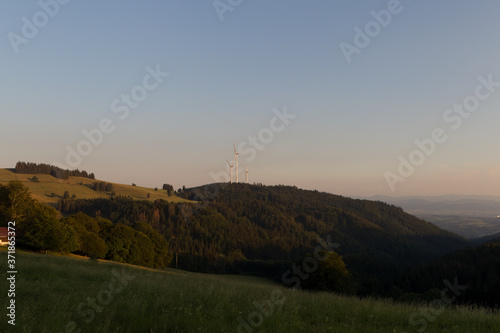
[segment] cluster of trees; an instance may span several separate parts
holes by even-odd
[[[96,259],[100,258],[150,267],[163,268],[168,266],[172,258],[166,239],[149,225],[143,222],[135,222],[128,225],[113,222],[100,217],[92,218],[82,213],[79,213],[60,219],[56,210],[31,198],[29,191],[20,181],[14,181],[6,185],[0,185],[0,219],[5,226],[8,221],[16,221],[17,240],[22,247],[39,251],[69,252],[85,255]]]
[[[95,179],[94,173],[87,173],[86,171],[74,170],[64,170],[58,167],[46,164],[40,164],[20,161],[16,163],[15,172],[19,174],[48,174],[60,179],[67,179],[71,176],[82,177],[93,179]]]
[[[287,271],[284,276],[284,283],[291,287],[299,286],[304,289],[320,291],[326,291],[347,294],[354,293],[355,289],[351,275],[348,271],[342,257],[334,251],[329,251],[321,250],[314,254],[310,253],[296,263],[294,269]],[[296,275],[292,276],[292,270]]]
[[[94,189],[95,191],[106,192],[113,192],[114,188],[112,183],[107,183],[103,182],[99,181],[101,182],[95,182],[94,185]]]
[[[171,196],[173,194],[174,190],[173,186],[169,184],[163,184],[163,188],[162,189],[167,191],[168,195]]]
[[[51,250],[62,252],[70,252],[75,250],[76,242],[76,236],[73,230],[60,222],[57,217],[58,215],[56,210],[37,201],[31,198],[28,188],[18,181],[13,181],[6,185],[0,185],[0,221],[5,224],[9,221],[13,221],[16,223],[17,241],[26,247],[42,251]]]
[[[92,218],[83,213],[78,213],[62,219],[61,223],[75,229],[78,248],[73,252],[94,258],[105,259],[149,267],[160,268],[164,268],[168,266],[172,258],[172,256],[168,249],[168,243],[165,238],[156,231],[149,225],[143,222],[135,222],[131,226],[119,223],[114,224],[109,220],[100,217]]]
[[[76,194],[74,194],[70,196],[70,193],[67,191],[65,191],[63,195],[63,199],[67,199],[71,198],[72,199],[76,199]],[[55,194],[53,193],[52,192],[51,197],[55,197]]]
[[[198,209],[194,204],[172,203],[162,200],[157,200],[153,202],[135,200],[131,198],[119,196],[111,199],[100,198],[69,201],[60,200],[61,213],[72,214],[82,211],[90,216],[101,216],[121,223],[128,224],[132,221],[143,221],[151,225],[166,237],[170,242],[172,251],[179,253],[205,257],[215,265],[218,256],[222,255],[229,258],[238,257],[235,253],[240,253],[242,257],[253,260],[293,260],[303,253],[301,247],[313,242],[315,234],[303,233],[303,229],[293,224],[274,230],[260,226],[242,218],[233,221],[228,219],[218,211],[210,207]],[[314,248],[309,244],[308,249]]]

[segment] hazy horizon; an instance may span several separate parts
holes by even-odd
[[[95,173],[97,179],[156,188],[167,182],[176,188],[197,186],[227,179],[229,169],[226,160],[233,161],[233,142],[240,148],[240,182],[248,165],[250,183],[284,184],[349,196],[468,195],[496,195],[500,177],[500,156],[495,147],[499,139],[500,73],[498,66],[500,47],[494,42],[500,29],[500,3],[488,0],[480,4],[463,1],[394,1],[307,3],[296,0],[284,2],[242,1],[224,12],[209,2],[134,3],[130,2],[55,2],[57,6],[48,7],[37,1],[0,3],[3,64],[0,85],[2,96],[0,106],[6,119],[1,122],[1,165],[12,169],[17,161],[53,164]],[[68,160],[68,149],[86,153]]]

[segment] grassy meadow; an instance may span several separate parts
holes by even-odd
[[[416,332],[424,327],[421,321],[413,327],[409,322],[410,318],[425,307],[395,304],[390,301],[360,299],[324,293],[316,293],[288,290],[273,282],[254,277],[198,274],[170,269],[161,271],[102,261],[93,261],[82,258],[17,252],[16,328],[8,325],[5,313],[0,322],[0,332],[228,332]],[[487,310],[453,306],[436,316],[428,316],[427,325],[422,332],[496,332],[500,326],[500,316]],[[4,312],[7,306],[6,251],[4,247],[0,251],[1,268],[0,276],[2,295],[0,305]],[[419,315],[413,319],[418,322],[426,317]]]
[[[103,192],[94,191],[92,187],[94,183],[100,181],[82,177],[70,177],[66,180],[56,178],[50,175],[44,174],[37,174],[38,182],[30,181],[35,174],[18,174],[8,169],[0,169],[0,184],[5,184],[13,180],[19,180],[30,189],[31,194],[33,198],[39,201],[53,206],[57,204],[59,199],[63,197],[64,192],[68,191],[71,195],[75,194],[77,199],[105,198],[109,198],[110,194]],[[153,201],[158,199],[162,199],[172,202],[191,202],[173,195],[169,197],[166,190],[158,189],[158,192],[151,188],[113,183],[113,189],[116,195],[129,196],[138,200],[146,200]],[[55,193],[56,197],[51,197],[51,193]],[[149,193],[151,198],[146,198]]]

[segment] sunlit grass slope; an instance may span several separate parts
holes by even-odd
[[[0,169],[0,184],[4,184],[13,180],[19,180],[30,189],[33,198],[41,202],[53,205],[57,204],[58,200],[63,196],[65,191],[69,192],[70,196],[75,194],[77,199],[105,198],[109,198],[110,194],[103,192],[94,191],[92,185],[99,180],[95,180],[82,177],[70,177],[66,180],[58,179],[50,175],[42,174],[17,174],[9,169]],[[172,202],[191,202],[176,196],[168,196],[167,191],[162,190],[154,191],[155,189],[136,186],[113,183],[113,189],[116,195],[130,196],[138,200],[148,200],[153,201],[158,199],[162,199]],[[35,176],[38,178],[39,182],[34,182],[30,180]],[[52,192],[57,196],[51,197]],[[151,198],[146,198],[149,193]]]

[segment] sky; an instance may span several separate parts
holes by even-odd
[[[227,161],[234,162],[233,142],[239,149],[240,182],[248,165],[250,183],[293,185],[347,196],[472,194],[497,195],[500,179],[500,130],[500,46],[498,42],[500,2],[495,0],[469,1],[461,0],[319,1],[279,0],[153,1],[107,1],[29,0],[0,2],[0,113],[0,167],[11,168],[18,161],[54,164],[95,173],[100,180],[158,188],[163,184],[191,187],[230,179]]]

